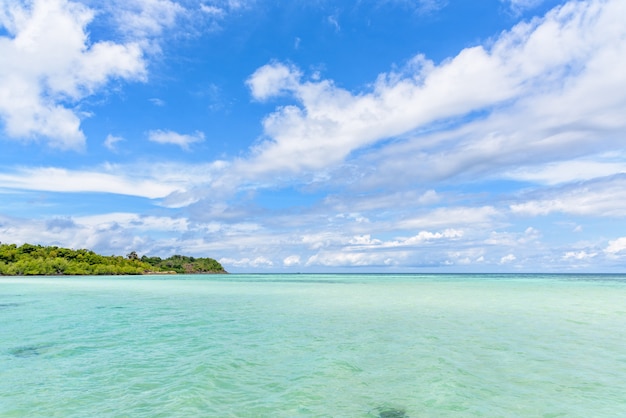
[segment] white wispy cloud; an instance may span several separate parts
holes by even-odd
[[[233,266],[239,268],[253,268],[270,267],[274,265],[272,261],[264,257],[258,257],[253,259],[249,258],[234,259],[225,257],[220,259],[219,262],[224,265],[228,265]]]
[[[169,0],[114,0],[106,5],[105,8],[111,15],[113,19],[117,24],[119,30],[126,36],[140,41],[144,43],[150,39],[161,34],[167,28],[174,26],[179,16],[185,13],[186,9],[178,2]]]
[[[622,217],[626,215],[626,174],[622,174],[556,188],[543,190],[535,197],[531,194],[526,200],[510,205],[512,213],[530,216],[547,215],[553,213],[559,213],[605,217]]]
[[[0,186],[9,189],[76,193],[77,192],[89,192],[110,193],[151,198],[151,199],[164,197],[177,190],[177,186],[155,179],[136,179],[129,176],[95,171],[71,170],[60,168],[45,167],[41,168],[25,168],[10,172],[0,173]]]
[[[536,7],[546,0],[500,0],[502,2],[509,5],[514,12],[519,13],[526,10]]]
[[[191,134],[182,134],[172,131],[155,130],[148,132],[148,138],[150,141],[162,144],[169,144],[176,145],[185,150],[189,150],[192,144],[204,141],[204,133],[197,131]]]
[[[394,265],[394,260],[385,254],[364,252],[321,252],[310,257],[305,264],[308,266],[341,267],[360,267],[383,266]]]
[[[112,151],[116,151],[117,149],[116,144],[124,140],[124,138],[119,136],[116,136],[109,134],[106,138],[104,142],[105,147]]]
[[[548,163],[542,165],[538,164],[533,167],[524,167],[514,169],[503,175],[506,177],[517,180],[549,185],[555,185],[573,182],[578,182],[591,180],[597,178],[606,177],[622,173],[626,173],[626,163],[620,154],[613,154],[606,156],[601,155],[593,156],[589,156],[583,159],[575,159],[567,161],[560,161]]]
[[[277,95],[290,94],[296,102],[291,105],[282,106],[264,120],[263,125],[268,139],[253,148],[250,158],[241,161],[237,168],[244,178],[266,173],[287,172],[298,173],[340,165],[353,153],[394,137],[401,139],[381,151],[365,152],[362,158],[379,165],[375,175],[396,179],[401,172],[410,179],[438,179],[465,173],[487,173],[522,164],[528,165],[583,155],[595,147],[597,153],[621,149],[626,123],[622,116],[626,108],[626,87],[626,77],[621,70],[626,55],[625,28],[620,19],[626,14],[624,2],[615,1],[570,2],[555,9],[543,18],[520,24],[496,38],[490,45],[469,48],[438,65],[421,56],[416,57],[404,70],[380,75],[369,92],[355,94],[339,87],[331,80],[305,80],[302,72],[292,65],[274,62],[258,69],[247,82],[254,98],[266,101]],[[464,120],[466,115],[483,111],[486,117]],[[608,135],[615,140],[598,143],[597,139]]]

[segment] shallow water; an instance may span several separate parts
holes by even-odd
[[[393,418],[458,416],[607,417],[624,416],[626,404],[626,276],[492,275],[232,275],[210,276],[0,278],[0,417],[120,417],[374,417]]]

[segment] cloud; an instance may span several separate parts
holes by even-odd
[[[431,210],[424,214],[419,216],[415,216],[399,221],[396,227],[403,229],[411,229],[429,227],[446,227],[472,225],[475,227],[490,225],[502,214],[497,209],[491,206],[475,207],[444,207]]]
[[[286,93],[298,86],[301,75],[300,71],[296,67],[276,62],[274,63],[265,65],[255,71],[254,73],[246,82],[251,91],[252,96],[257,100],[266,100],[281,93]]]
[[[608,245],[604,251],[607,256],[613,258],[617,258],[626,255],[626,237],[621,237],[611,241],[610,240]]]
[[[122,137],[116,136],[109,134],[106,138],[104,142],[105,147],[112,151],[117,151],[116,144],[119,142],[123,141],[125,139]]]
[[[291,267],[302,264],[301,263],[301,259],[299,255],[290,255],[283,260],[283,265],[287,267]]]
[[[571,260],[582,261],[591,259],[597,256],[599,254],[595,252],[589,253],[583,250],[579,251],[567,251],[563,257],[566,260]]]
[[[141,81],[146,78],[146,66],[141,48],[135,43],[116,43],[109,41],[89,42],[86,26],[93,20],[94,11],[81,4],[64,0],[35,0],[31,2],[14,1],[1,3],[0,26],[6,30],[6,35],[0,36],[0,54],[3,58],[3,63],[0,67],[0,118],[4,123],[4,130],[9,138],[19,140],[45,139],[51,146],[67,149],[79,149],[84,146],[85,136],[80,127],[82,115],[73,105],[97,91],[114,79]]]
[[[215,6],[203,4],[200,4],[200,9],[202,12],[215,17],[223,17],[226,13],[224,9]]]
[[[501,0],[502,3],[508,4],[515,13],[520,13],[526,10],[528,10],[536,7],[546,0]]]
[[[510,206],[511,213],[529,216],[548,215],[552,213],[560,213],[606,217],[622,217],[626,215],[626,174],[620,174],[610,177],[595,179],[591,181],[578,183],[535,193],[536,197],[531,193],[527,200]]]
[[[424,14],[435,12],[447,6],[449,0],[420,0],[416,1],[412,0],[387,0],[387,2],[400,5],[411,8],[419,13]]]
[[[363,249],[367,248],[371,249],[378,248],[394,248],[401,247],[420,246],[437,240],[448,239],[448,240],[461,238],[463,235],[463,231],[452,229],[447,229],[441,232],[420,231],[418,234],[410,237],[403,237],[388,241],[385,241],[377,239],[372,239],[369,234],[354,237],[349,241],[350,247],[348,247],[354,249],[356,248]]]
[[[172,27],[176,22],[178,17],[186,12],[186,9],[178,3],[170,0],[115,0],[107,6],[120,31],[127,37],[144,42],[161,34],[165,28]]]
[[[512,254],[508,254],[500,259],[500,264],[507,264],[512,262],[516,260],[517,258],[516,256]]]
[[[516,180],[549,185],[554,185],[591,180],[597,178],[610,176],[615,174],[626,173],[626,162],[623,161],[623,155],[613,153],[607,156],[600,155],[587,157],[583,159],[576,159],[568,161],[559,161],[533,167],[526,167],[514,169],[505,174],[506,177]]]
[[[541,164],[551,161],[623,149],[626,130],[626,75],[621,71],[626,53],[626,29],[621,21],[626,6],[620,1],[570,2],[549,12],[545,17],[522,23],[503,33],[486,46],[470,47],[437,65],[420,54],[398,71],[381,74],[369,89],[355,94],[338,86],[331,80],[307,80],[299,69],[293,65],[274,62],[259,68],[247,81],[253,98],[265,101],[288,94],[295,102],[279,107],[262,122],[266,138],[252,149],[250,157],[234,165],[242,179],[278,173],[291,173],[295,175],[338,167],[348,161],[376,166],[369,179],[366,173],[359,181],[375,183],[376,177],[386,184],[393,178],[400,181],[439,180],[461,175],[490,175],[517,166]],[[599,142],[598,138],[612,139]]]
[[[191,144],[205,141],[204,140],[204,134],[198,130],[192,134],[181,134],[171,131],[156,130],[148,132],[148,138],[150,141],[162,144],[171,144],[179,146],[185,150],[189,150]]]
[[[165,106],[166,102],[164,100],[157,98],[150,98],[149,100],[153,105],[161,107]]]
[[[113,193],[117,194],[144,197],[153,199],[163,197],[177,190],[177,186],[153,179],[136,179],[129,176],[92,171],[75,171],[59,168],[24,168],[11,173],[0,173],[0,184],[7,189],[48,191],[55,192],[68,192],[72,193],[81,192]]]
[[[383,254],[364,252],[323,252],[312,256],[307,260],[306,265],[311,266],[338,267],[363,267],[393,265],[394,260]]]
[[[253,259],[247,258],[238,259],[226,258],[221,258],[219,261],[222,265],[227,266],[232,266],[238,268],[255,268],[270,267],[274,265],[272,261],[264,257],[257,257]]]
[[[337,16],[333,15],[329,16],[328,15],[327,22],[334,28],[335,32],[339,32],[341,31],[341,27],[338,21],[338,20]]]

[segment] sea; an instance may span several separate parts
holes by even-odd
[[[267,274],[83,277],[0,277],[0,417],[358,417],[397,418],[420,417],[626,417],[626,275],[457,274]]]

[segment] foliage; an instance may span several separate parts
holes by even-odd
[[[0,275],[134,275],[164,272],[190,273],[226,273],[220,263],[210,258],[196,258],[176,255],[164,260],[158,257],[138,257],[134,250],[125,258],[121,256],[103,256],[86,249],[75,250],[53,246],[46,246],[27,244],[19,246],[12,244],[0,244]]]
[[[163,260],[158,257],[149,257],[143,256],[140,260],[153,266],[159,271],[175,271],[176,273],[187,274],[210,273],[224,273],[225,271],[219,262],[211,258],[197,258],[179,255],[175,255]]]

